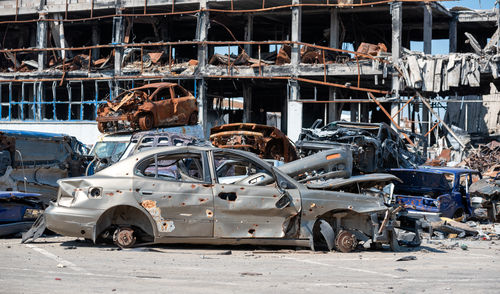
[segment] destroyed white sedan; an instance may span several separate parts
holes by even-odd
[[[51,230],[67,236],[82,237],[95,241],[107,239],[122,247],[128,247],[149,242],[163,243],[237,244],[286,245],[303,246],[318,250],[336,250],[347,252],[354,250],[360,241],[366,242],[370,240],[375,245],[386,243],[397,246],[394,230],[394,215],[396,211],[384,204],[383,198],[371,195],[309,188],[249,152],[208,147],[160,147],[137,154],[99,172],[92,176],[61,180],[57,199],[45,212],[46,225]],[[335,150],[314,155],[323,157],[324,162],[338,162],[343,156]]]

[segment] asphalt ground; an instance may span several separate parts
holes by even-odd
[[[349,253],[325,252],[314,252],[304,249],[271,247],[179,245],[157,245],[121,250],[111,245],[95,245],[80,239],[53,236],[39,239],[33,244],[20,244],[20,238],[0,239],[0,293],[223,293],[327,293],[422,293],[500,293],[500,241],[467,241],[461,240],[423,241],[422,246],[405,252],[391,252],[387,249],[377,251],[367,250]],[[407,261],[396,261],[404,257],[409,257]]]

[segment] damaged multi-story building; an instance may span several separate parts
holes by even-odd
[[[143,0],[5,0],[0,2],[0,73],[1,129],[26,129],[63,132],[77,137],[85,143],[93,143],[98,133],[95,120],[98,106],[119,95],[121,90],[161,81],[174,82],[191,91],[198,101],[198,117],[206,132],[225,117],[227,122],[267,123],[271,121],[295,141],[304,126],[309,128],[318,117],[329,123],[345,118],[354,122],[387,122],[395,129],[422,134],[430,144],[440,140],[439,129],[454,136],[458,145],[465,145],[456,127],[472,135],[491,136],[500,134],[499,53],[498,9],[474,10],[463,8],[447,9],[439,1],[303,0]],[[450,51],[442,55],[432,54],[436,39]],[[410,51],[412,44],[423,44],[423,51]],[[416,138],[408,135],[406,140],[413,143]]]

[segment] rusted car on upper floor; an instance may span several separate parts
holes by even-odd
[[[195,97],[188,91],[179,85],[174,83],[161,82],[149,84],[140,87],[127,90],[120,94],[117,98],[102,105],[98,109],[97,114],[98,130],[103,133],[109,132],[141,130],[145,131],[156,127],[160,127],[182,125],[193,125],[198,123],[198,105]]]
[[[386,206],[383,198],[359,190],[360,185],[354,183],[358,190],[330,189],[323,187],[312,189],[294,179],[298,176],[303,177],[302,171],[304,160],[309,160],[313,166],[328,163],[328,167],[323,169],[322,177],[328,178],[330,174],[349,178],[352,158],[337,149],[317,153],[309,159],[305,158],[300,165],[286,168],[286,163],[280,170],[251,153],[245,151],[201,146],[164,147],[142,152],[119,162],[91,176],[61,180],[57,200],[45,210],[46,227],[62,235],[87,238],[95,241],[107,239],[122,247],[134,246],[136,242],[226,244],[290,245],[346,252],[354,250],[360,241],[376,244],[389,243],[393,248],[398,245],[394,232],[396,208]]]
[[[249,123],[234,123],[213,127],[210,131],[210,140],[213,145],[220,148],[227,148],[238,149],[252,152],[265,159],[283,160],[285,162],[289,162],[297,159],[298,155],[294,145],[285,134],[275,127],[265,125]]]

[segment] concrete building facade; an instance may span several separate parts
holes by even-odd
[[[446,9],[438,1],[280,0],[167,0],[8,0],[0,2],[0,36],[2,40],[0,59],[0,129],[27,129],[71,134],[88,144],[93,144],[98,134],[95,120],[98,106],[117,96],[121,90],[157,81],[176,81],[197,96],[199,106],[199,119],[206,132],[224,116],[228,122],[243,122],[267,123],[268,113],[279,113],[281,129],[294,141],[303,127],[308,127],[318,118],[328,122],[341,119],[343,113],[349,113],[349,120],[364,122],[389,122],[396,129],[418,133],[430,139],[438,124],[445,124],[439,111],[432,115],[432,109],[447,109],[449,103],[460,104],[459,111],[464,111],[464,97],[472,95],[479,98],[467,100],[466,105],[477,108],[487,102],[494,105],[500,104],[496,90],[498,83],[498,9],[475,11],[464,9]],[[432,55],[432,40],[448,40],[450,55],[441,56]],[[496,134],[492,113],[487,110],[484,114],[488,127],[480,132]],[[229,109],[217,101],[242,98],[243,107]],[[412,42],[423,42],[423,52],[409,51]],[[484,102],[482,95],[489,95],[488,101]]]

